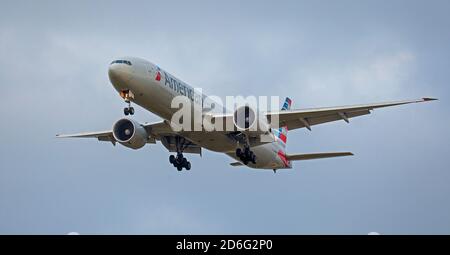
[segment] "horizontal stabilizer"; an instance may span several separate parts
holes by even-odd
[[[300,160],[305,160],[318,159],[327,158],[338,157],[347,156],[351,156],[354,154],[350,152],[332,152],[330,153],[322,153],[302,154],[296,154],[286,155],[286,158],[289,160],[295,161]]]

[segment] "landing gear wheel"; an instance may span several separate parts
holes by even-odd
[[[254,164],[256,164],[256,157],[252,152],[251,158],[251,162]]]
[[[180,171],[184,168],[187,170],[191,170],[191,164],[183,155],[183,151],[186,147],[186,143],[188,143],[181,137],[175,137],[175,142],[177,154],[176,155],[170,155],[169,158],[169,162]]]
[[[241,148],[237,148],[236,151],[236,156],[240,158],[241,158],[242,154],[242,152]]]
[[[126,116],[130,115],[134,115],[134,111],[135,112],[133,107],[127,107],[125,108],[124,109],[124,113]]]
[[[174,164],[176,159],[174,155],[170,155],[169,158],[169,162],[172,164]]]
[[[256,155],[252,152],[248,146],[245,146],[244,149],[238,148],[236,150],[236,157],[237,157],[246,165],[248,165],[249,162],[251,162],[254,164],[256,164]]]

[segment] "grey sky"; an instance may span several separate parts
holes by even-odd
[[[0,12],[0,85],[4,96],[0,102],[0,113],[3,120],[0,129],[0,233],[58,234],[72,232],[100,234],[120,233],[129,234],[366,234],[373,231],[389,234],[450,233],[449,109],[450,23],[450,3],[446,1],[246,1],[141,1],[2,1]],[[190,172],[177,172],[168,162],[168,153],[162,145],[147,146],[138,151],[93,140],[55,140],[54,134],[107,129],[122,115],[123,103],[107,80],[107,68],[110,61],[122,55],[138,56],[150,60],[191,85],[202,88],[206,93],[220,95],[268,95],[291,96],[295,108],[372,102],[428,96],[439,97],[439,102],[376,110],[373,114],[355,119],[349,124],[338,122],[315,127],[312,132],[300,129],[288,133],[288,152],[306,152],[348,150],[355,153],[355,157],[296,163],[292,171],[271,172],[229,167],[230,158],[207,151],[202,157],[190,156],[193,168]],[[138,107],[135,119],[144,122],[159,119]]]

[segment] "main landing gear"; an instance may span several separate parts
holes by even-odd
[[[129,90],[124,90],[120,92],[120,95],[125,101],[128,105],[129,106],[124,108],[124,113],[126,116],[130,115],[134,115],[134,111],[135,112],[133,107],[131,107],[131,99],[134,99],[134,94]]]
[[[248,146],[245,146],[243,150],[240,148],[236,149],[236,156],[246,165],[250,162],[252,162],[254,164],[256,164],[256,155],[252,152]]]
[[[169,157],[169,162],[180,171],[184,168],[187,170],[191,170],[191,164],[183,155],[183,151],[186,146],[186,140],[182,137],[177,136],[175,139],[175,144],[177,152],[177,156],[171,155]]]
[[[186,170],[190,170],[191,168],[191,163],[184,157],[182,153],[177,153],[177,156],[171,155],[169,157],[169,162],[174,165],[173,166],[177,168],[178,171],[181,171],[184,167]]]

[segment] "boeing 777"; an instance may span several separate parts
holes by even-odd
[[[202,106],[206,96],[149,61],[132,57],[124,57],[111,62],[108,72],[109,78],[114,88],[128,105],[124,110],[124,115],[134,115],[134,109],[130,103],[134,103],[162,118],[158,123],[140,123],[133,119],[128,117],[120,119],[114,123],[111,130],[67,135],[56,135],[61,138],[73,137],[84,138],[96,138],[101,141],[108,141],[114,144],[118,143],[132,149],[139,149],[148,144],[155,144],[158,140],[173,154],[169,156],[169,162],[180,171],[184,168],[190,171],[191,163],[184,157],[184,153],[201,154],[203,149],[226,154],[235,160],[231,166],[246,166],[257,169],[291,169],[293,161],[327,158],[354,155],[350,152],[337,152],[302,154],[291,154],[286,151],[287,132],[295,129],[304,128],[311,130],[312,126],[329,122],[342,120],[348,122],[352,118],[368,114],[375,109],[385,107],[436,100],[431,98],[359,105],[302,109],[291,109],[292,101],[287,97],[280,110],[263,112],[264,118],[257,120],[256,116],[261,113],[245,106],[230,112],[216,113],[206,112],[202,109],[200,113],[203,117],[207,116],[213,122],[223,121],[223,123],[231,120],[233,126],[232,130],[179,130],[172,124],[172,118],[178,109],[171,107],[171,101],[178,96],[184,96],[195,104]],[[244,113],[244,122],[237,120],[239,113]],[[190,121],[195,124],[199,121],[192,116]],[[261,135],[266,135],[269,139],[260,139]],[[257,121],[257,129],[251,129]]]

